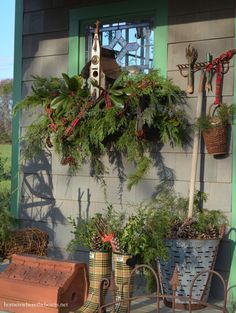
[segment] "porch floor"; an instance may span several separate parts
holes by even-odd
[[[155,313],[157,312],[156,307],[156,303],[154,299],[139,299],[141,300],[136,300],[132,302],[131,312],[134,313]],[[216,309],[210,308],[204,308],[206,309],[196,310],[192,312],[201,313],[216,313],[223,312]],[[173,312],[172,309],[167,307],[161,301],[161,306],[160,304],[161,309],[160,312],[163,313],[169,313]],[[182,310],[176,309],[175,313],[187,313],[190,311],[186,310]],[[10,311],[0,311],[0,313],[10,313]],[[211,301],[209,302],[216,304],[211,298]],[[222,305],[222,303],[217,303],[218,305]]]
[[[131,312],[134,313],[155,313],[157,312],[156,308],[156,304],[154,299],[144,299],[140,300],[137,300],[133,301]],[[206,309],[192,311],[198,313],[216,313],[223,312],[218,310],[210,308],[204,308]],[[161,308],[160,312],[163,313],[169,313],[173,312],[172,309],[167,307],[161,302]],[[176,309],[175,313],[188,313],[189,311],[184,310],[180,310]],[[10,311],[0,311],[0,313],[10,313]]]
[[[132,301],[131,312],[134,313],[155,313],[157,312],[156,307],[156,300],[155,298],[151,298],[151,299],[147,297],[148,298],[135,299],[137,300]],[[224,310],[219,310],[212,308],[207,307],[207,308],[202,309],[198,310],[195,310],[196,313],[218,313],[223,311]],[[161,309],[160,312],[163,313],[169,313],[173,312],[172,308],[170,308],[166,307],[163,303],[163,301],[161,301],[160,305]],[[221,306],[223,305],[223,302],[219,302],[219,300],[209,299],[209,303]],[[0,272],[4,270],[8,265],[9,264],[6,264],[0,263]],[[182,310],[176,309],[175,313],[187,313],[190,311],[186,310]],[[0,313],[11,313],[11,311],[0,311]]]
[[[157,312],[156,307],[156,300],[154,299],[139,299],[141,300],[137,300],[133,301],[131,313],[155,313]],[[193,312],[200,313],[216,313],[223,312],[216,309],[210,308],[208,308],[210,307],[198,310],[194,310]],[[161,306],[160,304],[161,309],[160,312],[163,313],[169,313],[173,312],[172,309],[165,306],[161,300]],[[209,303],[215,304],[221,306],[224,304],[220,303],[219,302],[214,300],[215,299],[210,299]],[[190,312],[188,310],[184,310],[176,309],[175,312],[178,313],[186,313]]]

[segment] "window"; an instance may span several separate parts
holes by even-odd
[[[116,59],[117,63],[122,67],[126,67],[133,66],[139,67],[142,71],[147,71],[153,67],[154,39],[154,33],[151,21],[147,21],[143,22],[142,21],[138,22],[122,22],[109,24],[105,24],[101,25],[100,30],[100,42],[102,47],[113,50],[115,51]],[[85,59],[87,63],[90,59],[90,55],[94,33],[94,27],[88,26],[86,30],[85,55]]]
[[[151,0],[139,1],[135,0],[128,0],[124,2],[112,1],[105,4],[99,4],[99,1],[93,6],[75,8],[70,11],[69,34],[69,58],[68,71],[69,75],[76,75],[81,72],[89,58],[89,46],[92,42],[95,20],[100,19],[103,24],[101,28],[102,45],[106,46],[110,46],[114,38],[112,49],[117,50],[117,62],[122,66],[129,66],[134,65],[138,66],[146,71],[151,68],[158,68],[163,75],[166,76],[167,70],[168,24],[168,0],[162,0],[157,1]]]

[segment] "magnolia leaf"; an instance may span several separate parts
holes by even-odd
[[[57,118],[63,117],[61,116],[64,115],[66,111],[66,109],[70,100],[69,98],[64,98],[59,104],[56,109],[56,112]]]
[[[78,88],[81,88],[81,90],[84,83],[84,81],[83,77],[82,77],[79,75],[74,75],[76,76],[72,76],[77,80],[78,84]]]
[[[71,91],[77,91],[79,87],[78,80],[77,81],[76,77],[73,77],[69,79],[68,86]]]
[[[55,109],[62,104],[65,100],[66,99],[64,95],[61,95],[55,98],[51,101],[51,108],[54,109]]]
[[[124,100],[122,98],[112,95],[110,95],[110,98],[113,104],[118,108],[123,108],[124,106]]]
[[[124,90],[119,90],[121,89],[117,90],[109,90],[109,94],[111,94],[115,96],[122,96],[124,92],[122,91]]]
[[[68,87],[69,83],[69,79],[70,80],[69,76],[65,73],[62,73],[62,76],[65,81]]]

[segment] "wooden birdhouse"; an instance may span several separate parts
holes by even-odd
[[[114,50],[107,49],[100,46],[99,31],[100,22],[97,21],[91,52],[91,57],[90,61],[86,64],[81,73],[82,77],[86,79],[90,78],[97,85],[101,87],[102,89],[100,89],[92,84],[90,90],[91,94],[95,99],[99,97],[103,89],[106,89],[109,83],[111,83],[119,76],[121,71],[119,66],[116,61],[115,54]]]

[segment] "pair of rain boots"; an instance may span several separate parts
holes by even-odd
[[[128,283],[132,268],[127,264],[127,260],[131,257],[129,255],[125,255],[117,253],[112,254],[108,252],[92,252],[91,250],[89,257],[89,280],[90,282],[88,298],[82,307],[75,312],[78,313],[94,313],[98,312],[99,308],[99,292],[100,284],[103,279],[111,279],[112,267],[112,257],[113,255],[114,269],[115,297],[116,304],[113,311],[115,313],[127,313],[128,303],[125,299],[129,298],[129,288]],[[107,291],[107,286],[103,290],[103,304]]]

